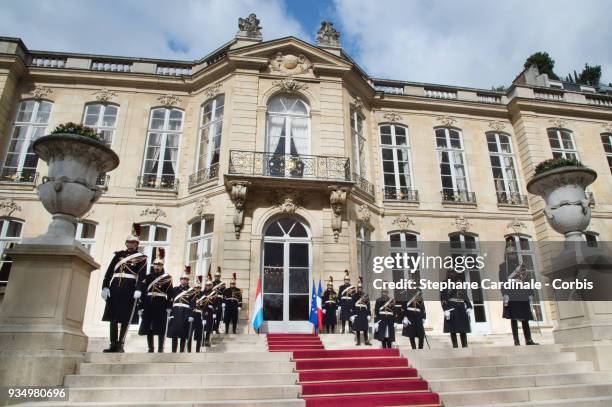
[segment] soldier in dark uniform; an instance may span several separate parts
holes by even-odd
[[[345,325],[348,321],[349,328],[349,332],[353,332],[352,323],[350,320],[352,310],[353,300],[353,295],[355,292],[355,287],[350,284],[349,271],[345,269],[344,284],[340,286],[338,292],[339,300],[338,309],[340,312],[340,318],[342,326],[342,333],[345,333]]]
[[[213,290],[213,283],[209,273],[209,277],[205,284],[204,290],[202,291],[201,300],[203,304],[203,323],[204,339],[204,343],[206,347],[211,347],[211,335],[213,331],[214,327],[214,316],[216,312],[214,304],[215,299],[218,295],[216,291]]]
[[[144,293],[139,304],[139,309],[138,313],[141,318],[141,324],[139,330],[139,335],[147,335],[148,352],[154,352],[154,335],[158,335],[158,352],[163,352],[165,338],[168,318],[171,310],[172,304],[171,300],[173,285],[171,276],[164,271],[164,262],[165,252],[163,248],[158,248],[156,257],[153,263],[153,273],[148,274],[139,284],[139,290]]]
[[[192,339],[194,339],[196,343],[196,352],[200,352],[203,335],[203,312],[202,310],[203,306],[199,300],[201,291],[201,284],[198,279],[195,283],[193,287],[195,293],[193,307],[191,310],[191,317],[189,320],[189,335],[187,343],[187,350],[190,354],[192,350]]]
[[[337,319],[336,312],[338,304],[337,299],[337,295],[333,288],[333,277],[330,276],[330,279],[327,285],[327,289],[323,295],[322,302],[323,322],[325,329],[327,333],[335,333],[335,327],[337,323]]]
[[[472,305],[465,289],[449,288],[441,291],[441,303],[444,314],[444,333],[450,333],[452,343],[454,348],[458,348],[457,337],[457,333],[459,333],[462,347],[468,347],[467,334],[471,332],[470,321],[468,310],[472,310]],[[463,282],[463,275],[455,272],[455,270],[451,269],[447,271],[447,281]]]
[[[126,250],[116,251],[106,271],[102,286],[102,297],[106,302],[102,321],[110,321],[110,346],[103,352],[123,352],[124,340],[129,324],[138,324],[138,314],[134,312],[136,304],[142,293],[138,288],[138,282],[145,279],[147,267],[147,257],[138,251],[139,241],[139,225],[133,224],[132,233],[126,239]]]
[[[426,314],[424,302],[422,297],[422,293],[419,291],[410,298],[404,308],[404,316],[402,322],[403,325],[402,336],[409,337],[412,349],[417,349],[415,338],[419,338],[418,349],[423,349],[423,342],[425,335],[424,322],[426,318]]]
[[[223,317],[225,325],[225,333],[228,335],[230,323],[232,326],[232,333],[236,335],[236,329],[239,313],[242,307],[242,293],[240,289],[236,287],[236,273],[233,273],[232,279],[230,282],[230,287],[225,289],[223,293]]]
[[[222,318],[223,292],[225,288],[225,283],[222,282],[221,277],[221,268],[222,267],[218,266],[214,276],[213,285],[213,289],[217,292],[218,296],[215,298],[214,305],[215,310],[214,319],[215,317],[214,325],[214,329],[215,333],[220,334],[219,329],[220,323]]]
[[[189,287],[190,273],[190,266],[185,266],[185,272],[180,279],[180,285],[173,288],[172,297],[173,297],[172,310],[169,319],[167,337],[172,339],[172,352],[176,353],[180,341],[180,352],[184,352],[186,342],[189,332],[189,319],[192,318],[191,311],[195,302],[195,290]]]
[[[368,296],[363,291],[361,276],[355,293],[353,296],[353,302],[351,316],[353,327],[356,334],[356,344],[357,346],[361,345],[360,332],[363,332],[365,345],[371,346],[371,344],[368,338],[369,322],[371,319],[371,310]]]
[[[526,345],[539,345],[532,340],[529,321],[534,319],[531,308],[534,293],[532,289],[507,289],[502,287],[501,291],[503,298],[503,318],[511,320],[511,327],[515,345],[520,346],[517,321],[521,320]],[[514,280],[518,282],[525,282],[529,281],[529,273],[516,251],[511,242],[506,246],[505,261],[499,266],[499,276],[500,282],[504,282]]]
[[[392,344],[395,340],[395,318],[394,314],[395,304],[394,299],[389,297],[388,289],[384,288],[381,292],[381,297],[376,300],[375,305],[375,336],[382,344],[382,348],[391,348]]]

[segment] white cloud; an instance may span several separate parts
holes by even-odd
[[[155,58],[180,59],[199,59],[236,36],[238,17],[245,17],[254,11],[262,23],[264,40],[292,35],[302,38],[309,38],[299,21],[289,14],[283,0],[209,0],[165,1],[159,0],[111,1],[56,0],[52,1],[25,1],[3,2],[0,14],[0,35],[20,37],[29,49],[51,51],[73,52]]]
[[[612,1],[530,0],[494,1],[481,0],[457,1],[421,1],[387,0],[369,1],[335,0],[337,25],[341,27],[343,41],[356,50],[357,55],[353,55],[372,76],[412,81],[489,88],[494,85],[509,85],[522,68],[525,59],[535,51],[548,51],[556,62],[555,72],[562,77],[575,69],[580,72],[585,62],[602,66],[602,81],[612,81],[612,32],[609,21],[612,11]]]

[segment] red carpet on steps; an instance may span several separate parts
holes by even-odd
[[[439,394],[430,392],[427,381],[421,379],[416,369],[409,367],[408,360],[400,355],[398,349],[357,349],[325,350],[317,334],[267,334],[269,351],[291,351],[302,388],[302,396],[306,401],[307,407],[334,407],[345,404],[355,407],[394,406],[440,406]]]

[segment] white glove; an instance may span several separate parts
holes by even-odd
[[[374,325],[374,332],[377,332],[379,327],[380,322],[376,322]]]
[[[355,323],[354,322],[356,318],[356,315],[354,315],[349,318],[349,319],[351,323]]]
[[[134,293],[133,297],[134,299],[138,299],[141,298],[141,294],[142,294],[140,290],[136,290]]]
[[[532,306],[533,304],[533,296],[529,296],[529,305]]]
[[[142,316],[144,310],[143,309],[139,309],[138,312],[139,317],[143,317]]]
[[[394,323],[394,328],[398,328],[403,324],[398,323]]]
[[[226,304],[224,303],[222,303],[222,308],[225,308],[226,306]]]
[[[341,311],[341,306],[338,306],[337,310],[340,311]]]
[[[215,308],[211,305],[207,306],[211,309]]]
[[[110,299],[110,289],[106,287],[102,289],[102,291],[101,295],[104,301],[106,301],[109,297]]]
[[[206,320],[203,320],[203,326],[205,326],[207,322]]]
[[[367,317],[368,322],[369,321],[371,320],[371,316],[369,314]]]
[[[426,319],[422,319],[422,323],[424,327],[426,324],[427,319],[426,321]]]
[[[402,322],[405,327],[406,327],[411,324],[407,317],[404,317],[403,321]]]
[[[194,319],[193,317],[188,317],[188,322],[191,323],[195,320]]]
[[[444,316],[446,320],[449,320],[450,319],[451,311],[449,310],[445,310],[444,312]]]
[[[166,311],[168,315],[170,314],[172,310],[169,308],[167,308]]]
[[[509,296],[506,294],[503,295],[503,300],[504,306],[507,306],[509,302]]]
[[[217,319],[217,314],[214,314],[213,317],[215,319]]]
[[[326,309],[323,309],[322,312],[324,314],[326,314]]]
[[[240,311],[241,311],[241,307],[238,307],[237,310]]]

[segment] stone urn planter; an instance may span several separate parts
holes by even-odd
[[[540,195],[544,200],[546,204],[544,211],[549,223],[554,230],[564,235],[568,241],[581,241],[583,231],[588,227],[591,217],[591,211],[585,189],[590,184],[597,178],[597,173],[592,169],[582,166],[563,166],[546,171],[534,176],[527,184],[527,190],[533,194]]]
[[[116,153],[99,141],[89,137],[73,134],[56,133],[39,138],[33,144],[33,151],[48,164],[48,175],[44,177],[37,191],[45,209],[52,214],[53,219],[48,229],[47,233],[34,239],[30,243],[47,244],[69,244],[74,242],[76,219],[81,217],[88,212],[101,195],[101,189],[95,185],[100,173],[111,171],[119,165],[119,159]]]

